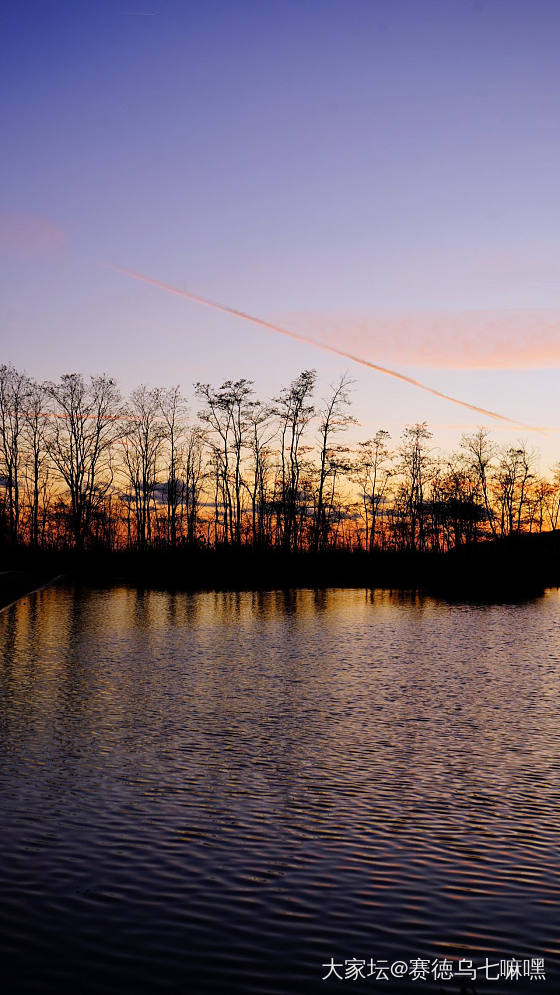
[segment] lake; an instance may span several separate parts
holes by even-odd
[[[185,594],[121,587],[91,590],[60,586],[33,593],[0,613],[0,810],[0,964],[5,995],[188,993],[449,992],[515,992],[560,990],[560,593],[517,605],[452,605],[420,595],[345,589]],[[530,971],[540,973],[542,958],[547,981],[529,980]],[[469,959],[478,970],[476,982],[469,980]],[[506,980],[507,970],[522,972],[519,980]],[[444,977],[449,959],[454,978]]]

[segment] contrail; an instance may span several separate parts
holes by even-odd
[[[418,380],[399,372],[371,362],[359,356],[280,326],[253,315],[207,299],[118,265],[107,264],[114,270],[132,278],[213,309],[245,320],[274,332],[342,357],[365,367],[407,383],[437,397],[491,418],[530,430],[543,431],[541,427],[531,426],[495,412],[459,399],[431,387]]]

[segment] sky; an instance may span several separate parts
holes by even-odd
[[[558,372],[560,365],[560,64],[558,57],[560,6],[555,0],[234,0],[140,0],[17,2],[0,13],[1,158],[0,213],[0,362],[11,362],[41,380],[72,371],[113,374],[126,392],[140,383],[180,386],[191,397],[193,383],[249,378],[262,398],[274,396],[304,368],[318,370],[319,398],[343,373],[351,374],[359,438],[385,426],[397,439],[405,424],[427,420],[440,447],[455,447],[462,433],[486,423],[502,445],[524,439],[541,451],[545,466],[560,459]],[[393,370],[470,404],[500,413],[519,424],[500,423],[338,355],[125,275],[120,266]]]

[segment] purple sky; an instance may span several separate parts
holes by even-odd
[[[454,445],[461,432],[482,419],[441,400],[312,348],[126,278],[103,265],[112,262],[314,336],[425,381],[437,389],[532,424],[560,426],[557,380],[560,363],[560,99],[560,6],[553,0],[409,0],[313,0],[236,2],[25,2],[3,7],[0,24],[3,150],[0,219],[2,357],[42,378],[70,370],[114,373],[123,386],[180,383],[189,394],[193,380],[254,379],[262,396],[274,394],[304,367],[317,367],[322,390],[346,369],[356,377],[356,412],[366,434],[384,425],[397,434],[405,422],[428,419],[442,445]],[[560,433],[524,434],[550,460],[560,458]],[[516,433],[500,429],[495,438],[515,441]]]

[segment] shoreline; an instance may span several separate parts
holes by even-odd
[[[29,595],[44,589],[63,578],[64,574],[60,573],[50,577],[46,576],[42,573],[37,573],[26,571],[9,570],[0,572],[0,611],[7,609]]]
[[[0,574],[0,609],[64,576],[69,582],[110,585],[124,583],[146,588],[191,591],[285,590],[303,588],[356,588],[406,590],[430,594],[445,600],[512,601],[541,596],[546,589],[560,586],[560,534],[560,530],[553,533],[519,535],[460,547],[445,553],[379,550],[373,552],[334,550],[318,553],[288,554],[280,550],[257,550],[250,547],[207,549],[199,547],[140,551],[36,551],[24,548],[4,550],[5,569]]]

